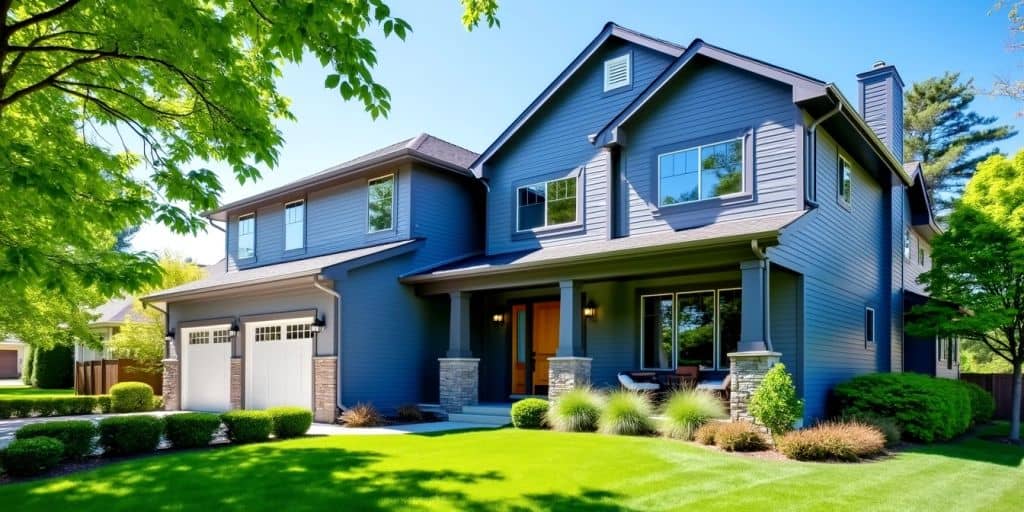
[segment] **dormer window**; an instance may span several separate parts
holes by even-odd
[[[285,209],[285,250],[295,250],[303,248],[305,235],[304,228],[304,222],[305,218],[304,209],[305,205],[303,199],[286,204]]]
[[[604,91],[606,92],[631,85],[631,69],[630,56],[627,52],[627,54],[604,61]]]
[[[237,257],[239,260],[248,259],[255,257],[255,214],[251,213],[239,217],[238,226],[238,238]]]
[[[374,179],[368,181],[368,231],[372,233],[390,230],[394,228],[394,175],[389,175]]]

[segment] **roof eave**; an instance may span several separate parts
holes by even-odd
[[[899,177],[906,186],[913,186],[913,181],[894,154],[878,137],[849,101],[845,97],[835,84],[830,83],[826,87],[830,98],[842,104],[843,118],[851,121],[854,126],[876,154],[889,166],[891,171]]]

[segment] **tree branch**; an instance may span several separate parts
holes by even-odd
[[[21,29],[58,16],[75,7],[82,0],[67,0],[67,1],[48,11],[43,12],[30,17],[6,27],[7,34],[11,34]]]
[[[73,81],[55,80],[54,84],[59,85],[80,87],[88,89],[106,90],[123,96],[133,101],[144,108],[156,114],[171,117],[186,117],[192,114],[194,109],[187,112],[172,112],[163,110],[148,104],[141,99],[131,94],[116,88],[95,84]]]
[[[42,80],[25,88],[16,91],[5,98],[0,98],[0,111],[4,107],[16,101],[22,97],[37,91],[53,84],[54,81],[71,70],[83,64],[99,60],[104,57],[95,54],[94,56],[77,59],[66,65]]]

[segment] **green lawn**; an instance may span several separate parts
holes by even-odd
[[[60,396],[74,395],[74,389],[43,389],[26,386],[0,386],[0,397],[29,396],[53,396],[62,395]]]
[[[1024,449],[981,440],[919,448],[879,461],[855,465],[817,464],[747,458],[668,440],[504,429],[431,435],[325,437],[169,454],[128,461],[60,478],[0,486],[0,503],[13,504],[19,511],[42,510],[278,510],[544,510],[844,510],[1019,510],[1024,501]]]

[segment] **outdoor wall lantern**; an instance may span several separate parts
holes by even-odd
[[[505,322],[505,317],[503,312],[495,312],[492,316],[492,322],[497,326],[503,326]]]
[[[597,308],[593,301],[589,301],[583,308],[583,316],[588,319],[594,319],[596,316]]]
[[[311,331],[318,334],[324,330],[326,323],[322,316],[317,318],[315,318],[311,325]]]
[[[240,330],[238,323],[233,321],[229,329],[229,334],[231,337],[235,337],[239,334]]]
[[[169,329],[165,334],[165,341],[169,343],[173,342],[175,338],[175,330],[173,329]]]

